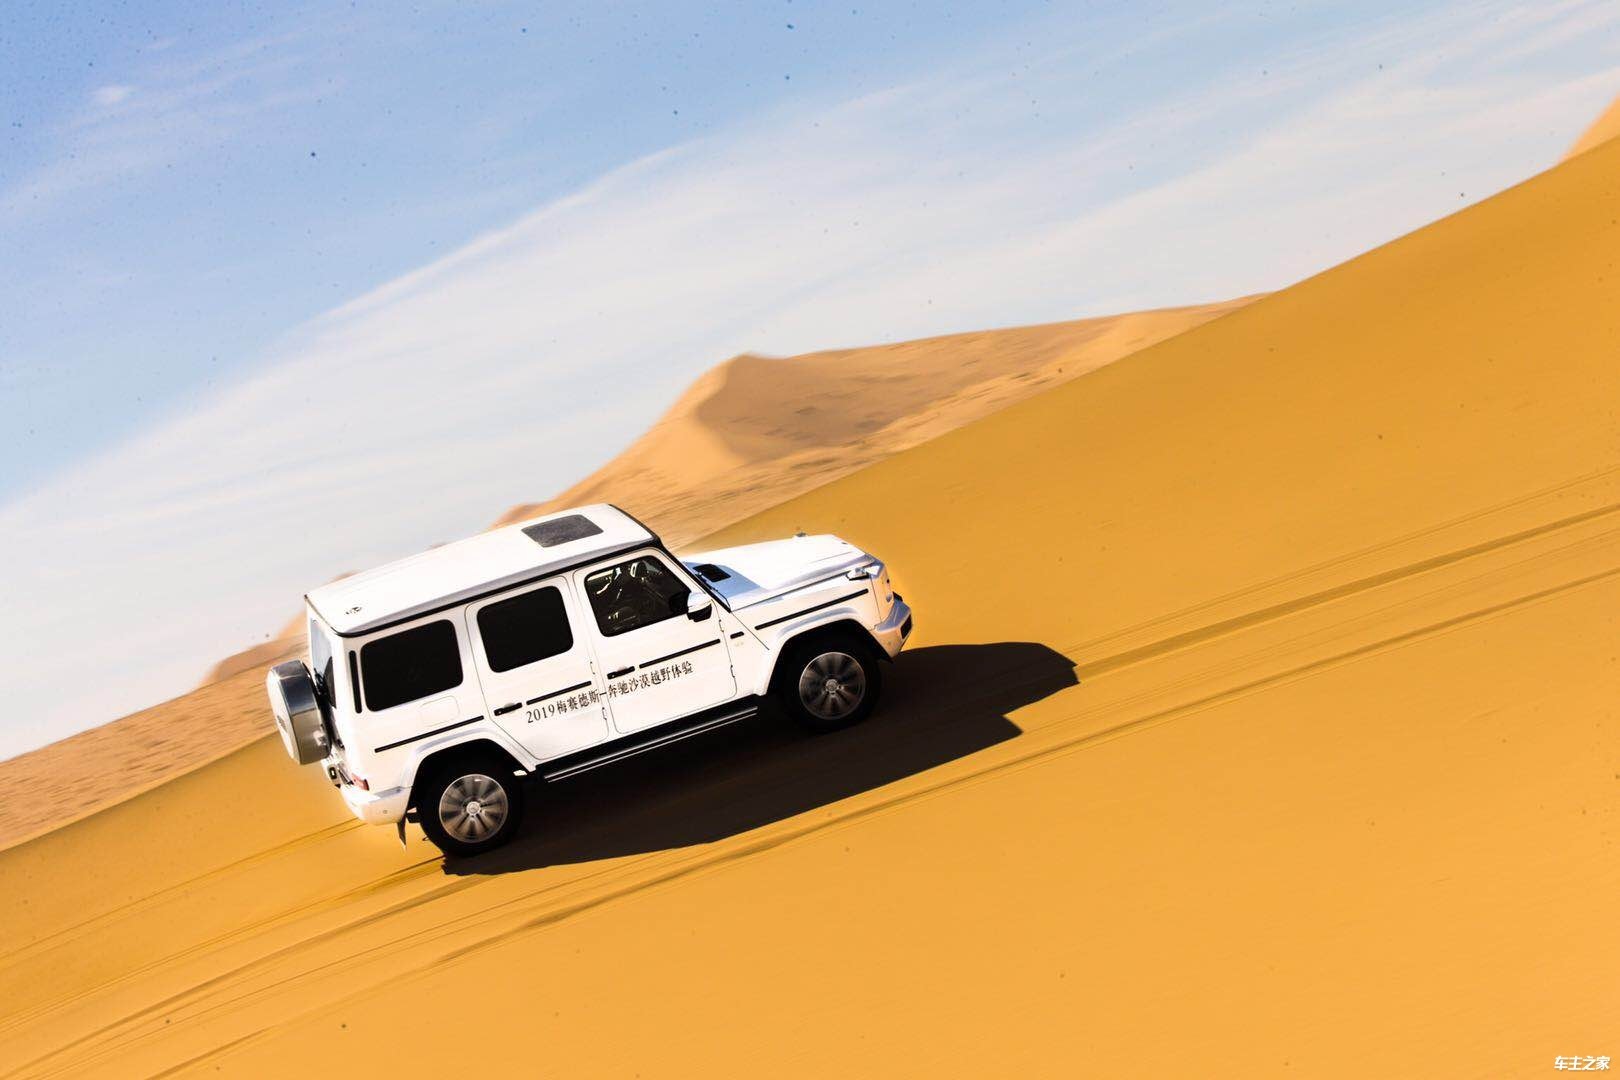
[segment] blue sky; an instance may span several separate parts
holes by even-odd
[[[823,4],[796,2],[733,5],[97,6],[7,4],[0,16],[0,551],[7,563],[0,675],[16,706],[0,727],[0,753],[25,749],[185,690],[216,657],[260,640],[295,611],[302,591],[334,575],[476,530],[512,503],[548,496],[618,450],[702,369],[742,349],[778,353],[1211,299],[1280,287],[1546,168],[1620,87],[1620,12],[1601,2],[1208,6],[1201,4]]]
[[[102,5],[70,13],[58,3],[8,8],[0,38],[4,149],[0,163],[0,352],[6,364],[0,496],[40,482],[59,464],[113,442],[257,361],[275,335],[630,161],[789,104],[833,101],[907,77],[976,40],[1008,33],[1044,5],[982,4],[935,12],[916,6],[800,3],[607,5]]]

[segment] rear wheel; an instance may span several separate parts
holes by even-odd
[[[523,812],[523,790],[512,772],[512,765],[489,753],[452,758],[433,767],[417,789],[416,808],[424,832],[446,855],[469,856],[492,850],[507,842],[516,834]]]
[[[825,634],[790,645],[779,668],[775,691],[776,699],[785,712],[805,729],[818,733],[842,729],[864,720],[876,705],[881,689],[881,672],[871,645],[850,634]]]

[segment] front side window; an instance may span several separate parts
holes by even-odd
[[[662,561],[651,556],[644,556],[589,574],[585,579],[585,586],[598,626],[604,636],[615,636],[667,619],[684,610],[684,604],[677,604],[677,598],[684,598],[690,591],[689,587],[673,574]]]
[[[477,621],[487,663],[493,672],[504,672],[572,650],[573,640],[561,592],[558,588],[549,586],[490,604],[478,612]]]
[[[332,645],[319,623],[312,619],[309,624],[309,641],[311,656],[311,667],[318,694],[329,706],[336,706],[336,694]]]
[[[454,625],[448,620],[439,620],[369,642],[361,648],[360,657],[366,705],[374,712],[445,691],[461,685],[462,667]]]

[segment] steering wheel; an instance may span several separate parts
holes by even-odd
[[[605,628],[617,629],[627,623],[633,622],[640,613],[642,608],[626,593],[631,583],[645,589],[646,584],[635,575],[636,563],[603,579],[600,586],[593,593],[592,604]]]

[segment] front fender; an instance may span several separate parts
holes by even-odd
[[[783,635],[771,645],[772,657],[769,669],[765,672],[763,680],[755,690],[757,694],[764,695],[770,693],[776,679],[778,670],[785,654],[798,640],[824,633],[832,632],[853,634],[870,643],[879,659],[891,659],[891,654],[883,643],[875,638],[871,629],[856,619],[845,617],[798,628]]]

